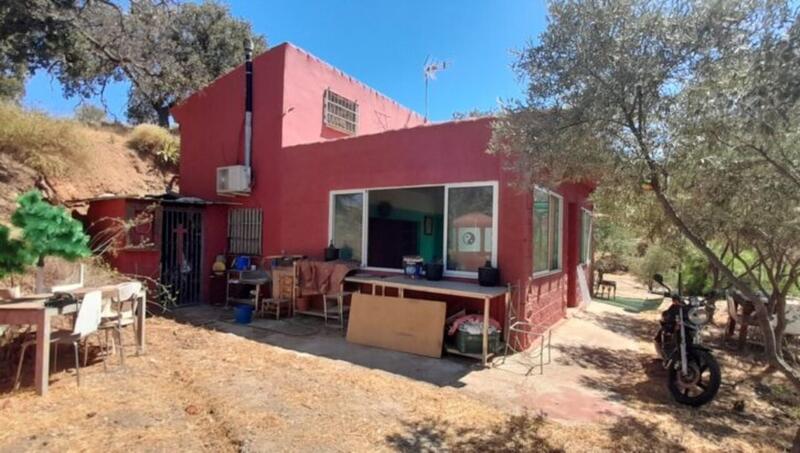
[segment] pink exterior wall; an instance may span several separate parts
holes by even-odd
[[[336,138],[346,137],[346,134],[324,126],[321,121],[323,117],[323,93],[328,88],[350,100],[357,102],[359,119],[357,126],[357,135],[373,134],[423,124],[424,120],[420,115],[406,108],[310,54],[290,44],[283,44],[277,48],[285,51],[285,76],[283,104],[285,114],[283,122],[283,137],[282,142],[284,147]]]
[[[536,320],[550,325],[564,315],[567,304],[575,305],[579,210],[589,192],[589,186],[567,185],[558,190],[564,197],[563,272],[532,281],[532,196],[509,186],[513,176],[503,170],[502,158],[485,152],[491,135],[491,119],[479,119],[420,126],[421,118],[291,45],[281,45],[254,59],[254,136],[253,169],[256,181],[250,197],[222,198],[215,194],[215,168],[241,162],[244,98],[244,73],[240,67],[197,94],[173,111],[181,129],[181,193],[206,199],[232,201],[264,210],[263,254],[298,253],[320,259],[328,240],[330,190],[442,184],[464,182],[497,181],[499,189],[497,255],[502,281],[521,286],[534,307]],[[359,102],[359,136],[336,139],[322,127],[323,90],[328,87]],[[223,206],[205,215],[205,262],[211,264],[215,255],[225,253],[226,217]],[[506,317],[501,304],[497,304],[491,315],[502,322]],[[375,122],[375,111],[389,112],[390,122]]]
[[[114,251],[103,256],[109,264],[123,274],[142,276],[157,280],[160,275],[160,242],[156,243],[154,247],[147,249],[139,249],[126,247],[126,235],[119,235],[113,243],[106,249]],[[129,206],[137,202],[126,199],[110,199],[108,200],[99,200],[91,202],[86,218],[87,231],[93,240],[92,245],[94,249],[98,241],[106,241],[109,236],[107,232],[114,227],[114,223],[111,219],[128,220]],[[138,202],[143,206],[153,202]],[[155,240],[157,241],[160,234],[156,231]]]

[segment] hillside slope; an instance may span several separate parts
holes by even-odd
[[[46,176],[22,162],[13,155],[0,149],[0,222],[6,222],[14,208],[17,196],[25,191],[36,188],[42,191],[51,201],[61,203],[71,200],[94,197],[104,194],[127,195],[137,195],[163,193],[166,186],[175,173],[173,169],[168,169],[156,163],[152,156],[144,155],[130,149],[125,145],[131,130],[123,127],[115,126],[88,127],[75,123],[76,131],[82,136],[85,149],[81,150],[80,159],[72,159],[61,174],[56,176]]]

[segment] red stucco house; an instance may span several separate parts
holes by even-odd
[[[172,109],[181,133],[180,195],[224,204],[204,204],[202,213],[201,292],[206,300],[212,296],[209,277],[212,263],[217,255],[248,253],[261,255],[300,254],[320,259],[331,240],[346,258],[358,260],[363,268],[384,272],[400,272],[402,255],[419,254],[427,261],[443,262],[445,278],[477,280],[477,268],[487,260],[499,268],[502,282],[521,286],[537,321],[549,325],[564,316],[566,307],[579,304],[577,273],[579,261],[586,261],[587,226],[590,222],[589,185],[570,184],[553,191],[522,192],[510,186],[515,176],[504,170],[503,157],[486,153],[491,134],[491,118],[486,118],[428,124],[421,116],[290,43],[278,45],[253,60],[252,97],[252,184],[247,194],[219,193],[218,169],[245,163],[245,66],[237,68]],[[504,320],[503,305],[492,308],[492,318]]]

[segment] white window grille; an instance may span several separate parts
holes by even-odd
[[[324,93],[324,100],[323,119],[325,126],[350,135],[355,135],[357,131],[358,113],[358,103],[348,99],[327,88]]]

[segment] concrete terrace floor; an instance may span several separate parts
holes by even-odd
[[[301,316],[277,321],[273,319],[258,319],[248,326],[233,323],[231,310],[208,306],[187,307],[174,310],[173,315],[177,321],[237,335],[297,353],[341,361],[442,387],[451,387],[485,403],[513,413],[546,413],[550,418],[569,423],[612,421],[626,415],[626,409],[618,395],[598,383],[609,377],[602,364],[592,363],[587,354],[595,356],[598,350],[605,358],[639,356],[644,342],[628,333],[624,323],[638,324],[637,315],[625,312],[621,309],[594,302],[584,309],[571,310],[568,317],[553,328],[550,361],[545,352],[543,373],[539,366],[539,349],[505,359],[501,356],[495,359],[491,367],[484,368],[475,360],[447,355],[437,359],[348,343],[339,329],[324,326],[321,319]]]

